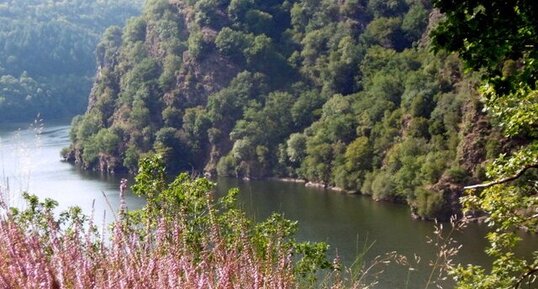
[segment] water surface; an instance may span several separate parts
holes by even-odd
[[[433,237],[434,223],[411,220],[409,210],[406,206],[388,203],[378,203],[365,196],[352,196],[325,190],[305,187],[301,184],[269,180],[245,182],[236,179],[218,178],[217,192],[222,193],[233,187],[240,188],[239,202],[250,217],[260,221],[275,212],[282,212],[287,218],[299,221],[298,241],[323,241],[331,244],[331,256],[338,256],[348,266],[368,247],[365,257],[366,262],[387,252],[396,251],[413,259],[414,254],[421,257],[421,263],[415,266],[419,271],[409,271],[407,267],[391,266],[381,277],[380,283],[376,288],[388,289],[397,288],[424,288],[430,272],[428,262],[435,259],[436,248],[427,242],[428,236]],[[58,201],[62,210],[72,206],[79,206],[87,213],[94,211],[96,222],[103,221],[103,212],[107,211],[106,222],[113,221],[113,212],[119,207],[119,181],[122,176],[108,176],[93,172],[84,172],[67,163],[61,162],[60,150],[69,144],[69,125],[50,125],[43,128],[26,128],[17,130],[15,126],[0,128],[0,160],[2,192],[14,206],[22,206],[20,192],[27,191],[44,198],[48,197]],[[474,224],[455,237],[464,245],[456,261],[466,263],[487,264],[488,259],[483,252],[487,243],[483,237],[487,231],[487,227]],[[520,252],[527,255],[538,248],[538,237],[524,234],[525,241],[520,248]],[[141,207],[145,200],[129,194],[127,200],[130,209]]]
[[[44,128],[21,126],[25,129],[17,129],[16,125],[4,126],[0,130],[0,186],[4,198],[8,200],[12,206],[20,207],[24,203],[21,197],[21,192],[28,192],[43,198],[50,198],[59,202],[59,210],[64,210],[73,206],[79,206],[88,214],[94,211],[96,221],[102,221],[105,210],[107,223],[113,220],[112,210],[116,211],[119,206],[119,182],[122,176],[108,176],[93,172],[85,172],[61,160],[60,150],[69,145],[69,126],[65,125],[44,126]],[[144,204],[144,200],[132,195],[127,195],[127,201],[131,207],[138,208]]]

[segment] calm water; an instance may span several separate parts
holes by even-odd
[[[287,183],[275,181],[257,181],[245,182],[234,179],[221,179],[217,180],[218,185],[217,190],[221,193],[232,187],[239,187],[241,192],[239,198],[241,205],[252,218],[260,220],[265,218],[273,212],[282,212],[287,218],[299,221],[299,231],[297,236],[298,240],[325,241],[331,245],[331,254],[339,256],[346,264],[351,264],[359,253],[364,251],[364,247],[370,247],[366,254],[366,260],[370,260],[376,256],[395,250],[413,259],[415,253],[422,258],[417,271],[413,271],[409,274],[405,267],[390,266],[382,276],[378,288],[423,288],[429,274],[427,263],[434,258],[435,248],[427,243],[427,236],[433,236],[433,223],[412,221],[407,206],[384,203],[377,203],[366,197],[348,195],[305,187],[301,184]],[[103,220],[103,211],[107,211],[107,222],[113,219],[111,212],[119,207],[119,194],[118,187],[120,176],[109,177],[94,173],[83,172],[66,163],[61,162],[59,151],[69,143],[68,126],[47,126],[37,135],[35,129],[16,130],[17,126],[8,127],[4,126],[0,128],[0,170],[2,190],[13,206],[21,206],[20,192],[28,191],[41,197],[48,197],[59,201],[61,209],[76,205],[81,207],[88,213],[94,210],[97,221]],[[457,262],[485,264],[488,258],[482,253],[486,243],[483,237],[487,230],[484,226],[472,225],[456,237],[464,245]],[[520,250],[524,255],[538,248],[538,237],[525,235],[525,241]],[[137,208],[143,205],[144,200],[130,195],[127,199],[130,209]],[[5,193],[8,185],[10,193]]]
[[[110,209],[117,210],[119,206],[119,176],[108,176],[82,171],[67,163],[61,161],[60,153],[61,149],[69,145],[69,126],[64,125],[45,127],[41,130],[27,127],[29,125],[19,126],[13,125],[9,127],[3,125],[0,129],[0,183],[4,197],[14,206],[21,206],[23,202],[20,196],[20,192],[29,192],[43,198],[51,198],[59,202],[59,208],[62,210],[72,206],[79,206],[86,212],[91,213],[93,208],[96,220],[102,221],[105,209],[107,222],[114,220]],[[127,200],[131,207],[135,208],[144,205],[143,199],[130,195]],[[9,193],[6,193],[5,187],[9,187]],[[20,131],[17,127],[25,128]]]

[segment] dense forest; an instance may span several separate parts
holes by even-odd
[[[416,218],[450,221],[450,225],[436,222],[433,238],[427,237],[436,250],[434,259],[421,261],[430,268],[424,288],[442,288],[449,277],[455,289],[505,289],[536,288],[538,277],[538,252],[534,243],[529,254],[520,251],[521,241],[538,232],[538,13],[538,0],[516,0],[146,0],[143,10],[137,0],[0,0],[0,122],[28,119],[41,112],[49,119],[82,111],[89,92],[87,112],[74,118],[70,136],[73,144],[62,152],[65,159],[86,168],[106,173],[127,172],[136,175],[130,192],[144,199],[145,205],[136,211],[127,209],[128,179],[120,179],[118,214],[102,192],[115,218],[106,231],[106,219],[101,230],[94,223],[94,205],[89,217],[77,206],[59,214],[56,201],[22,193],[26,206],[10,207],[9,174],[0,188],[0,287],[101,288],[227,288],[238,286],[257,288],[374,288],[388,264],[404,265],[407,277],[400,283],[409,289],[412,272],[420,269],[422,247],[411,258],[394,251],[365,260],[374,243],[365,245],[350,268],[338,258],[328,260],[328,244],[294,239],[297,223],[276,212],[263,221],[253,221],[236,201],[237,188],[219,197],[213,182],[196,174],[253,179],[278,177],[345,192],[366,194],[375,199],[407,203]],[[473,220],[487,224],[487,264],[458,263],[461,247],[456,236]],[[344,213],[346,218],[375,220],[369,210],[353,207],[360,215]],[[336,207],[323,200],[334,213]],[[392,230],[386,237],[395,241]]]
[[[64,152],[65,158],[88,168],[105,172],[136,171],[139,159],[151,151],[162,155],[170,173],[186,170],[244,178],[287,177],[303,179],[323,186],[370,195],[375,199],[409,203],[416,217],[445,219],[461,210],[459,200],[464,184],[481,181],[485,176],[484,161],[510,149],[512,143],[504,140],[485,115],[475,87],[480,78],[478,73],[464,75],[462,63],[455,54],[431,52],[428,33],[441,17],[428,1],[414,0],[293,0],[256,1],[252,0],[151,0],[146,2],[143,15],[129,20],[124,28],[113,27],[106,30],[97,47],[98,73],[91,94],[87,113],[73,120],[72,146]]]
[[[83,0],[46,1],[34,0],[0,0],[0,78],[0,121],[25,121],[34,119],[38,114],[49,119],[71,117],[84,111],[96,69],[94,51],[101,34],[110,25],[122,25],[129,17],[140,14],[142,1],[120,0],[91,1]]]

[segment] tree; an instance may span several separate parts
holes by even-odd
[[[84,112],[84,106],[88,103],[87,96],[90,92],[91,83],[97,67],[103,68],[113,63],[114,56],[121,43],[121,30],[113,25],[122,25],[125,20],[139,13],[142,4],[140,0],[131,1],[127,0],[109,1],[91,0],[49,1],[21,0],[17,1],[3,1],[0,5],[0,63],[0,90],[3,101],[0,102],[0,122],[23,121],[33,120],[38,114],[47,120],[62,119]],[[110,26],[104,36],[99,44],[99,36]],[[98,66],[95,62],[94,50],[98,59]],[[13,78],[18,80],[18,83],[11,83]]]
[[[368,4],[368,8],[374,16],[378,17],[389,16],[393,16],[398,14],[407,9],[407,5],[405,1],[399,0],[369,0]]]
[[[535,169],[538,165],[538,129],[535,124],[538,119],[538,91],[536,87],[538,78],[538,2],[530,0],[510,1],[485,0],[471,1],[452,1],[434,0],[434,4],[446,16],[432,35],[435,49],[444,49],[457,52],[464,61],[468,70],[482,71],[482,84],[481,89],[486,109],[498,122],[506,136],[524,138],[526,144],[508,154],[502,154],[489,165],[487,174],[492,181],[488,183],[466,187],[470,193],[462,199],[466,212],[480,211],[488,214],[487,223],[494,229],[487,237],[491,245],[486,252],[495,258],[490,271],[474,265],[456,267],[453,272],[458,278],[458,288],[519,288],[527,284],[536,286],[536,276],[538,272],[538,250],[529,261],[518,257],[513,252],[519,240],[515,232],[521,227],[533,232],[538,232],[538,219],[536,213],[538,206],[538,192],[535,185],[537,179]]]
[[[75,127],[71,156],[76,159],[87,146],[89,155],[103,155],[93,138],[103,127],[122,132],[115,156],[131,171],[136,171],[137,160],[149,152],[161,152],[168,168],[204,170],[222,175],[256,178],[274,176],[298,177],[356,191],[363,187],[379,199],[400,199],[414,206],[418,187],[431,188],[444,176],[465,146],[469,110],[462,106],[475,103],[463,97],[468,95],[457,57],[435,56],[418,43],[428,25],[431,6],[423,0],[265,0],[184,0],[179,6],[170,4],[168,0],[147,0],[144,14],[129,23],[125,29],[111,28],[102,40],[98,52],[100,70],[87,114]],[[437,202],[448,203],[441,199],[450,194],[423,194],[427,214],[436,214]],[[396,149],[401,143],[412,144],[418,141],[424,149],[417,153],[412,150]],[[505,69],[507,74],[519,66],[514,62]],[[390,170],[384,164],[395,164]]]
[[[293,133],[295,134],[291,134],[287,142],[287,154],[289,158],[290,161],[294,163],[301,163],[305,156],[306,146],[306,136],[303,134],[297,133]]]

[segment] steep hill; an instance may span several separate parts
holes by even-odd
[[[293,0],[258,1],[254,0],[151,0],[146,2],[143,15],[130,20],[122,31],[115,27],[107,30],[98,46],[98,75],[93,87],[87,112],[73,121],[72,146],[64,152],[66,158],[87,168],[111,173],[122,170],[134,172],[140,155],[155,151],[163,155],[170,171],[189,170],[234,177],[259,178],[274,176],[300,178],[319,184],[370,195],[379,200],[403,201],[409,204],[416,216],[444,218],[458,212],[462,184],[483,178],[482,163],[503,148],[482,110],[472,77],[464,78],[460,62],[455,55],[433,55],[429,50],[427,32],[439,17],[427,1],[413,0]]]
[[[95,71],[95,61],[94,50],[102,32],[111,25],[122,25],[129,17],[140,14],[142,0],[108,0],[104,1],[92,0],[47,1],[35,0],[0,0],[0,73],[0,122],[31,121],[39,114],[48,120],[67,116],[71,117],[84,111]]]

